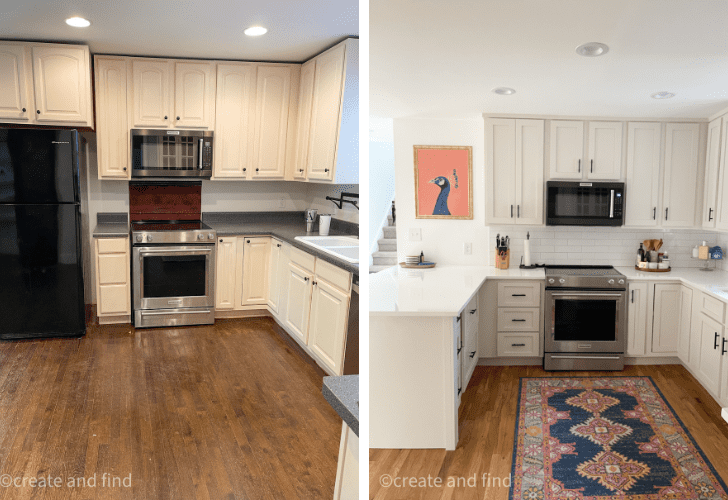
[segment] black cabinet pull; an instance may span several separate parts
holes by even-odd
[[[25,113],[26,112],[26,108],[22,108],[22,112]]]
[[[457,392],[458,396],[459,396],[462,390],[461,386],[459,389],[458,387],[458,394]]]
[[[37,110],[37,114],[39,115],[41,113],[40,110]]]
[[[256,168],[256,172],[260,171],[259,170],[259,168]]]
[[[473,353],[472,351],[469,357],[472,358],[473,358],[476,352],[477,351],[473,351]]]
[[[282,244],[277,244],[277,248],[278,246],[280,249],[281,245]]]
[[[477,308],[472,310],[471,309],[470,314],[474,314],[477,310]]]
[[[246,240],[246,241],[249,245],[250,241],[250,240]]]
[[[517,218],[520,218],[520,205],[517,205]]]
[[[727,353],[728,352],[726,349],[726,343],[728,343],[728,339],[724,338],[723,337],[722,344],[722,350],[721,355],[723,355]]]
[[[527,295],[525,294],[512,294],[512,297],[524,297]]]
[[[525,347],[526,344],[524,343],[521,343],[517,344],[512,344],[513,347]]]
[[[653,220],[656,220],[656,207],[654,207],[653,210]]]
[[[666,208],[665,211],[665,219],[667,222],[668,218],[668,208]]]
[[[243,168],[243,172],[246,172],[247,169],[245,168]]]
[[[328,172],[329,172],[329,169],[327,168],[323,171]]]
[[[304,277],[304,281],[307,282],[309,281],[309,278],[308,277]]]
[[[512,322],[524,322],[527,320],[525,319],[512,319]]]
[[[631,303],[634,303],[634,290],[632,290],[631,293]]]
[[[459,355],[462,350],[462,347],[461,347],[457,349],[457,353],[455,353]]]
[[[164,118],[164,120],[167,120],[168,118],[169,117],[165,115]]]
[[[223,240],[221,239],[218,241],[221,243],[223,243]]]
[[[456,320],[458,323],[461,319],[462,315],[458,315],[460,316],[457,316]]]
[[[176,120],[178,120],[179,122],[180,118],[179,115],[178,117],[177,115]]]
[[[580,174],[581,170],[581,159],[579,159],[578,162],[578,171]]]
[[[510,208],[510,217],[513,218],[513,205],[511,205]]]
[[[719,335],[716,331],[715,336],[714,345],[714,349],[717,349],[718,347],[718,339]]]
[[[123,167],[123,171],[127,171],[127,167]]]
[[[709,221],[712,221],[712,213],[713,209],[711,207],[709,210]]]
[[[316,281],[312,281],[312,285],[315,286],[317,285],[317,282]]]
[[[299,169],[299,172],[303,172],[304,170],[303,169]]]
[[[590,160],[591,164],[590,169],[590,173],[593,173],[593,159]]]

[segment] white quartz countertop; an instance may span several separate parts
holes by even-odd
[[[639,271],[631,267],[617,267],[616,269],[627,277],[629,281],[678,281],[692,287],[700,290],[714,296],[719,299],[728,302],[728,272],[717,270],[710,272],[705,272],[695,268],[675,268],[666,273],[656,273]]]
[[[369,276],[369,316],[457,316],[478,291],[486,279],[513,279],[544,280],[544,269],[530,270],[513,269],[501,270],[491,266],[452,266],[444,265],[429,269],[407,269],[397,266]]]

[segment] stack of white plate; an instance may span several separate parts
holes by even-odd
[[[419,264],[420,255],[415,255],[413,256],[406,256],[406,264],[411,265],[415,265]]]

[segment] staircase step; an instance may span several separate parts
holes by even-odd
[[[385,239],[386,238],[396,238],[396,226],[385,226],[381,229],[383,229]]]
[[[396,259],[397,257],[397,252],[395,251],[375,251],[377,252],[373,252],[372,257],[388,258],[392,258]]]
[[[379,251],[396,251],[397,247],[396,239],[383,239],[378,240],[378,247]]]
[[[375,273],[388,269],[392,267],[391,265],[373,265],[369,267],[369,273]]]
[[[393,266],[397,264],[397,259],[393,258],[373,258],[373,264],[376,265],[385,265],[389,267]]]

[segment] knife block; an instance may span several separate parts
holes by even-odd
[[[503,270],[509,269],[510,261],[510,249],[506,250],[505,256],[501,256],[499,252],[499,248],[497,246],[495,249],[495,268]]]

